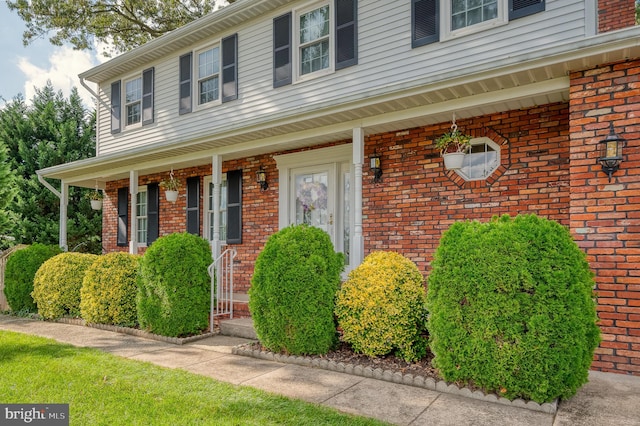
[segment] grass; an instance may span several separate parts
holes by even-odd
[[[70,408],[70,425],[310,425],[384,425],[378,421],[340,413],[330,408],[290,399],[251,388],[227,384],[180,370],[169,369],[142,362],[121,358],[89,348],[81,348],[58,343],[53,340],[12,332],[0,331],[0,403],[68,403]]]

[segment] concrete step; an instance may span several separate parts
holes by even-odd
[[[231,336],[257,340],[257,336],[255,330],[253,326],[253,322],[251,318],[240,318],[236,319],[224,319],[220,321],[220,334],[227,336]]]

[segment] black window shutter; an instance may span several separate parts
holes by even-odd
[[[181,115],[192,111],[192,53],[190,52],[180,57],[179,64],[179,114]]]
[[[128,216],[129,212],[128,205],[128,199],[129,191],[128,187],[118,189],[117,211],[118,211],[117,239],[117,246],[128,246]]]
[[[412,0],[412,48],[435,42],[439,40],[439,0]]]
[[[152,66],[151,68],[144,70],[142,74],[142,85],[143,89],[142,100],[142,125],[150,124],[154,122],[154,69]]]
[[[159,186],[157,183],[147,184],[147,245],[149,246],[159,237]]]
[[[111,134],[119,133],[121,130],[121,80],[111,83]]]
[[[242,244],[242,170],[236,170],[227,172],[227,238],[226,240],[227,244]]]
[[[186,210],[186,231],[192,234],[199,235],[200,231],[199,211],[200,189],[200,177],[191,177],[187,179],[187,197],[186,201],[187,205]]]
[[[540,12],[545,10],[545,0],[509,0],[509,20],[512,20]]]
[[[238,78],[237,80],[238,70],[237,64],[238,56],[238,40],[237,33],[223,39],[222,40],[222,102],[227,102],[238,98]]]
[[[292,30],[291,12],[273,19],[273,42],[274,46],[273,59],[273,86],[274,88],[290,84],[292,83]]]
[[[357,0],[335,0],[335,8],[336,38],[335,42],[336,48],[336,70],[348,67],[357,64]]]

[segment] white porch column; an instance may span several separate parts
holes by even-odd
[[[138,170],[130,170],[130,183],[129,185],[131,198],[130,213],[131,220],[130,221],[130,226],[131,230],[130,234],[129,253],[133,254],[137,254],[138,245],[137,236],[137,205],[138,183]]]
[[[59,229],[59,244],[60,248],[64,251],[68,251],[67,231],[68,213],[68,203],[69,185],[63,181],[61,181],[60,200],[60,206]]]
[[[354,267],[360,265],[364,258],[364,244],[362,222],[362,190],[363,186],[362,182],[364,158],[364,130],[361,128],[354,128],[352,139],[352,153],[354,169],[354,228],[352,254],[351,261]]]
[[[213,199],[213,238],[211,242],[213,260],[217,259],[221,252],[220,231],[220,198],[222,179],[222,160],[221,156],[216,154],[212,156],[212,177],[213,191],[212,195]]]

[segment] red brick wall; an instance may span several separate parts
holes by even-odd
[[[603,341],[597,351],[593,369],[640,374],[640,60],[603,65],[596,69],[572,73],[570,98],[571,160],[571,229],[577,242],[585,251],[596,276],[600,323],[603,334]],[[597,143],[608,134],[611,121],[616,133],[627,140],[620,169],[610,183],[597,161],[599,154]]]
[[[635,26],[635,0],[598,0],[598,31],[602,33]]]
[[[453,172],[444,170],[442,159],[433,146],[433,140],[450,129],[448,123],[396,133],[389,133],[367,137],[366,143],[366,158],[375,150],[380,153],[383,170],[382,182],[374,185],[365,170],[363,190],[363,230],[365,242],[365,254],[378,250],[395,250],[412,259],[426,276],[429,272],[429,265],[442,233],[455,221],[470,219],[489,220],[493,215],[533,213],[556,220],[564,225],[569,226],[569,143],[568,108],[566,104],[556,104],[525,110],[517,110],[457,122],[460,129],[477,137],[488,136],[501,146],[502,166],[486,181],[466,182]]]

